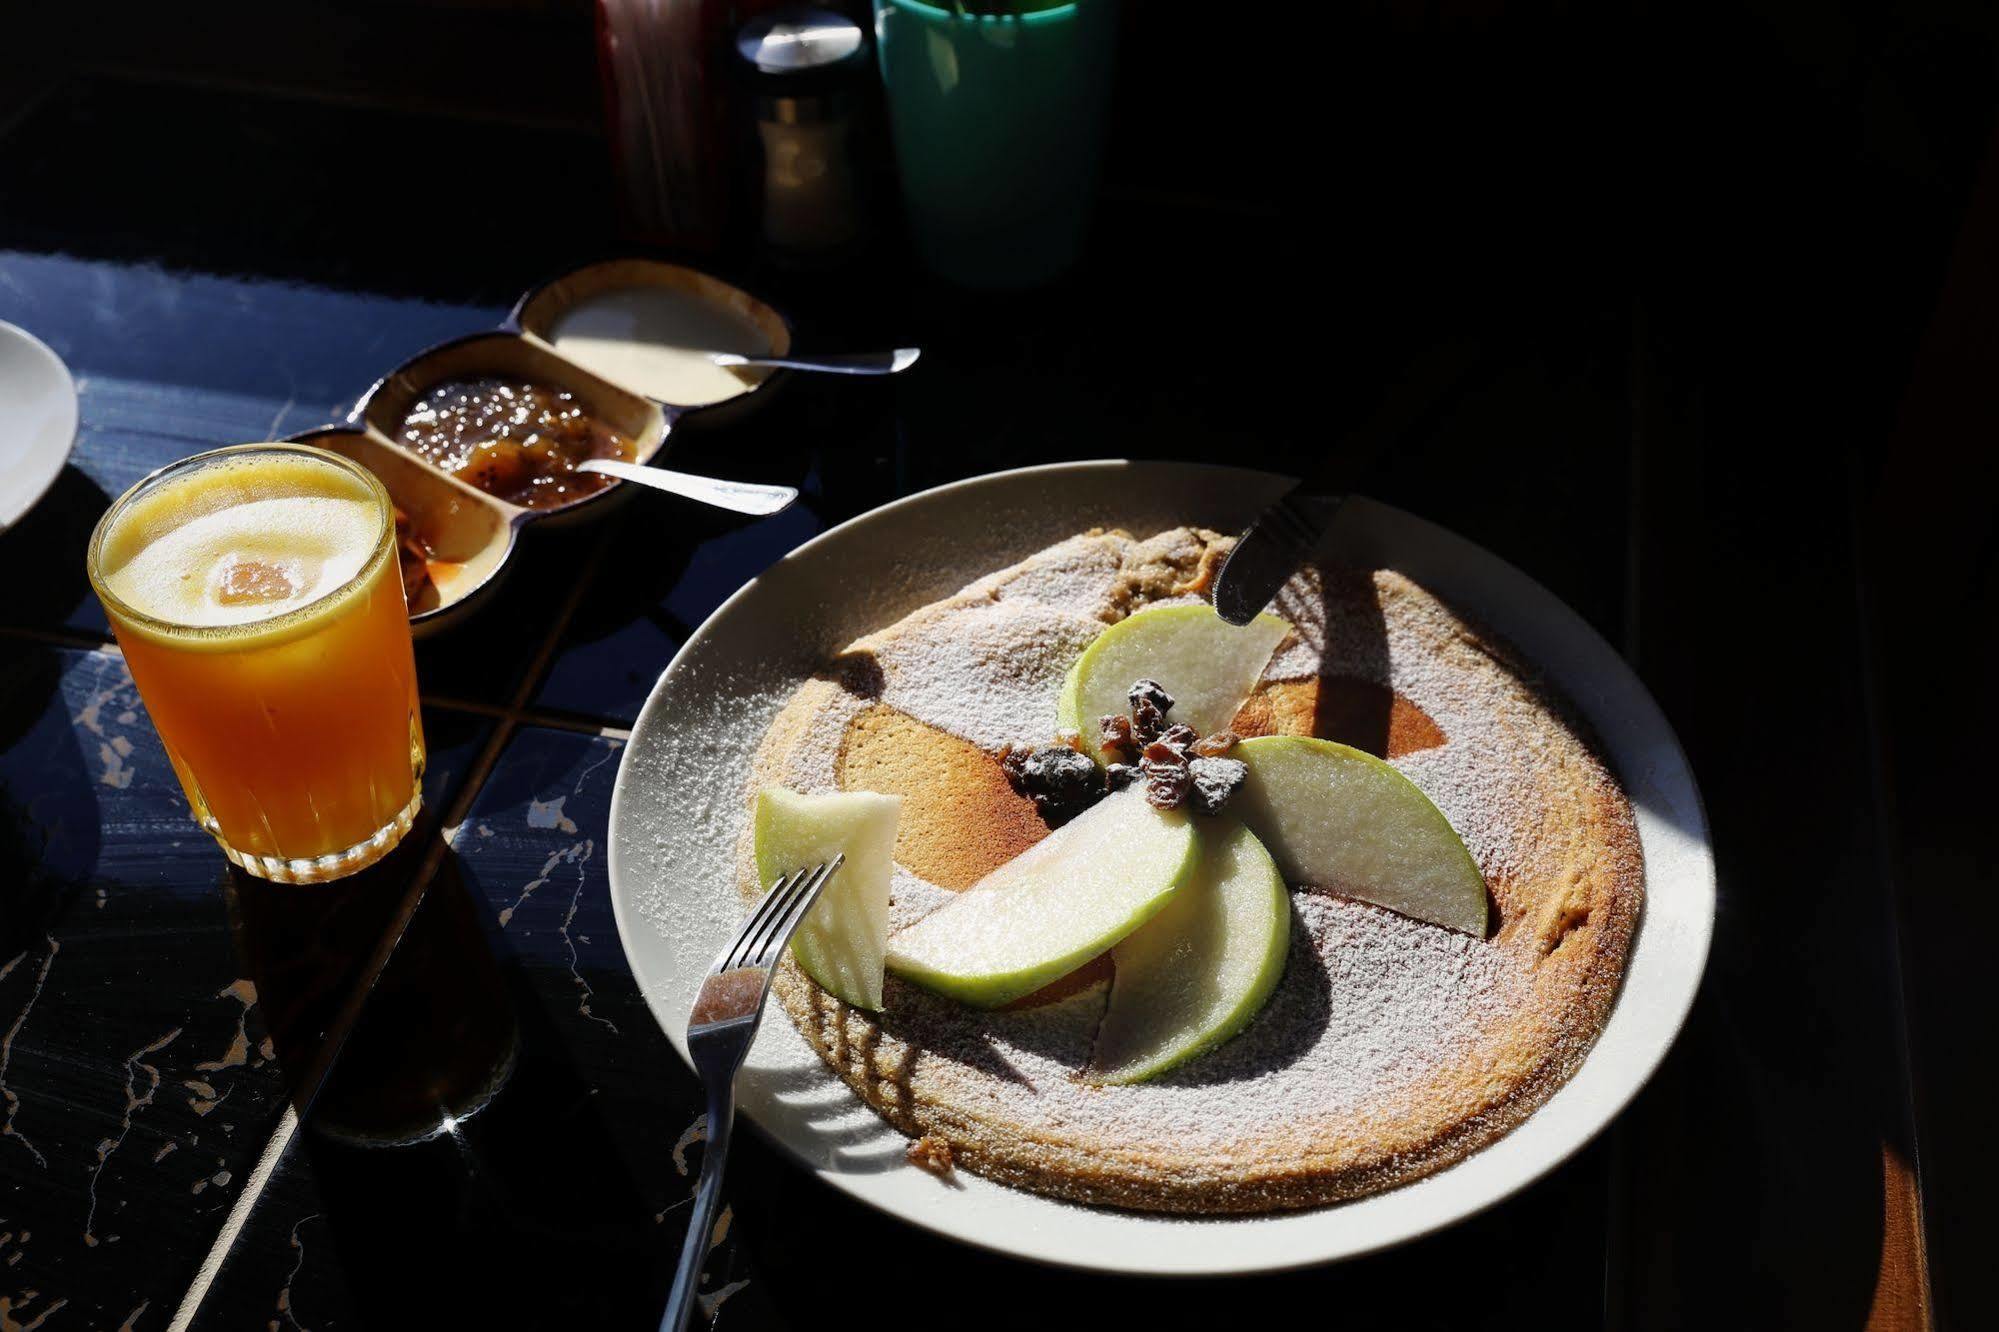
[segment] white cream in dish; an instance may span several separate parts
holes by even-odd
[[[766,373],[758,370],[731,370],[712,363],[712,352],[729,352],[752,356],[768,355],[771,345],[761,329],[744,317],[695,293],[670,287],[646,286],[601,292],[563,313],[550,329],[549,340],[560,354],[624,388],[676,406],[703,406],[733,398],[753,388]]]

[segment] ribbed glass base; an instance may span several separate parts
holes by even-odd
[[[407,805],[388,823],[367,838],[343,850],[311,858],[289,859],[243,852],[233,847],[211,827],[217,842],[229,860],[251,875],[276,882],[306,884],[331,881],[356,873],[379,860],[398,845],[411,827],[422,803],[422,792],[419,784]]]

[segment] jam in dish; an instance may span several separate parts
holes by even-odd
[[[555,508],[605,489],[611,479],[574,470],[577,463],[594,457],[633,461],[638,453],[634,441],[595,417],[569,392],[536,382],[494,376],[448,380],[433,387],[404,415],[397,442],[462,480],[504,500],[531,509]]]

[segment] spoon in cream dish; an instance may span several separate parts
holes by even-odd
[[[763,357],[724,352],[711,353],[709,359],[715,365],[727,368],[766,369],[786,368],[808,372],[850,375],[877,376],[897,374],[914,365],[921,355],[921,349],[911,347],[878,352],[827,355],[814,357]]]

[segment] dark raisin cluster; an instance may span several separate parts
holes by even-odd
[[[1150,743],[1166,729],[1165,715],[1174,705],[1175,700],[1160,684],[1149,679],[1142,679],[1134,683],[1128,694],[1130,731],[1132,740],[1141,745]]]
[[[1147,800],[1159,809],[1172,809],[1187,804],[1201,814],[1215,814],[1247,777],[1246,764],[1222,757],[1238,742],[1235,733],[1226,729],[1204,738],[1190,726],[1166,720],[1176,700],[1154,680],[1137,680],[1129,692],[1130,712],[1101,718],[1101,749],[1111,757],[1106,784],[1115,791],[1142,779]]]
[[[1108,791],[1105,775],[1089,756],[1067,742],[1036,746],[1010,746],[1000,754],[1001,765],[1015,791],[1031,798],[1038,812],[1051,827],[1060,826],[1096,803]]]
[[[1014,790],[1032,800],[1038,813],[1052,828],[1063,825],[1111,793],[1141,782],[1148,802],[1164,811],[1186,805],[1201,814],[1215,814],[1247,778],[1247,765],[1224,756],[1239,740],[1233,731],[1225,729],[1203,738],[1192,726],[1167,720],[1175,700],[1158,682],[1142,678],[1129,690],[1129,712],[1102,717],[1100,749],[1108,764],[1100,769],[1074,731],[1063,731],[1054,744],[1007,746],[1000,754],[1000,764]]]

